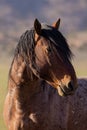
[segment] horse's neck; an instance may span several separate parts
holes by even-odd
[[[30,71],[28,67],[28,71],[27,73],[27,68],[25,63],[22,57],[17,57],[19,58],[14,58],[14,60],[13,60],[9,75],[8,87],[10,92],[14,92],[15,91],[17,97],[22,96],[26,98],[28,95],[28,97],[34,94],[35,93],[37,93],[40,89],[40,83],[41,81],[39,79],[32,75],[31,70]]]

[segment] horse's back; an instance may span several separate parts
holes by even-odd
[[[68,130],[74,130],[72,129],[77,130],[87,130],[87,78],[82,78],[78,79],[78,87],[74,95],[70,97],[69,102],[69,110],[68,125]]]

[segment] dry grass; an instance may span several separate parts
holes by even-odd
[[[2,130],[6,130],[6,129],[3,119],[3,106],[4,102],[7,89],[7,82],[8,68],[9,68],[8,65],[3,64],[2,66],[0,63],[0,129]]]

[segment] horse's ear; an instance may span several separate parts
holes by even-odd
[[[56,21],[58,22],[53,23],[53,25],[52,26],[57,29],[59,29],[60,23],[60,18]]]
[[[41,25],[39,21],[37,20],[39,19],[35,19],[34,24],[34,28],[37,34],[40,35],[41,33]]]

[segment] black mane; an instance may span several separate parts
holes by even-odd
[[[32,30],[28,30],[24,33],[22,35],[19,40],[19,42],[16,48],[15,53],[16,57],[19,53],[19,55],[24,56],[22,57],[26,60],[25,61],[29,60],[33,60],[34,56],[34,49],[35,45],[34,36],[34,29],[30,29]]]
[[[36,75],[39,77],[39,71],[35,62],[35,50],[34,52],[35,45],[34,34],[35,36],[35,31],[33,28],[30,30],[28,30],[24,33],[22,35],[19,40],[19,42],[15,50],[15,57],[19,57],[17,56],[19,55],[23,57],[26,64],[27,69],[26,67],[27,71],[30,66],[30,70],[31,69],[33,73],[32,73],[31,75],[32,79],[34,75],[33,74],[34,73]]]
[[[67,60],[71,60],[72,54],[71,49],[70,51],[69,45],[68,45],[66,40],[62,34],[56,29],[48,25],[44,25],[43,23],[42,27],[43,25],[42,32],[42,36],[48,39],[49,39],[51,44],[53,43],[55,47],[56,48],[59,55],[65,62],[66,58]]]

